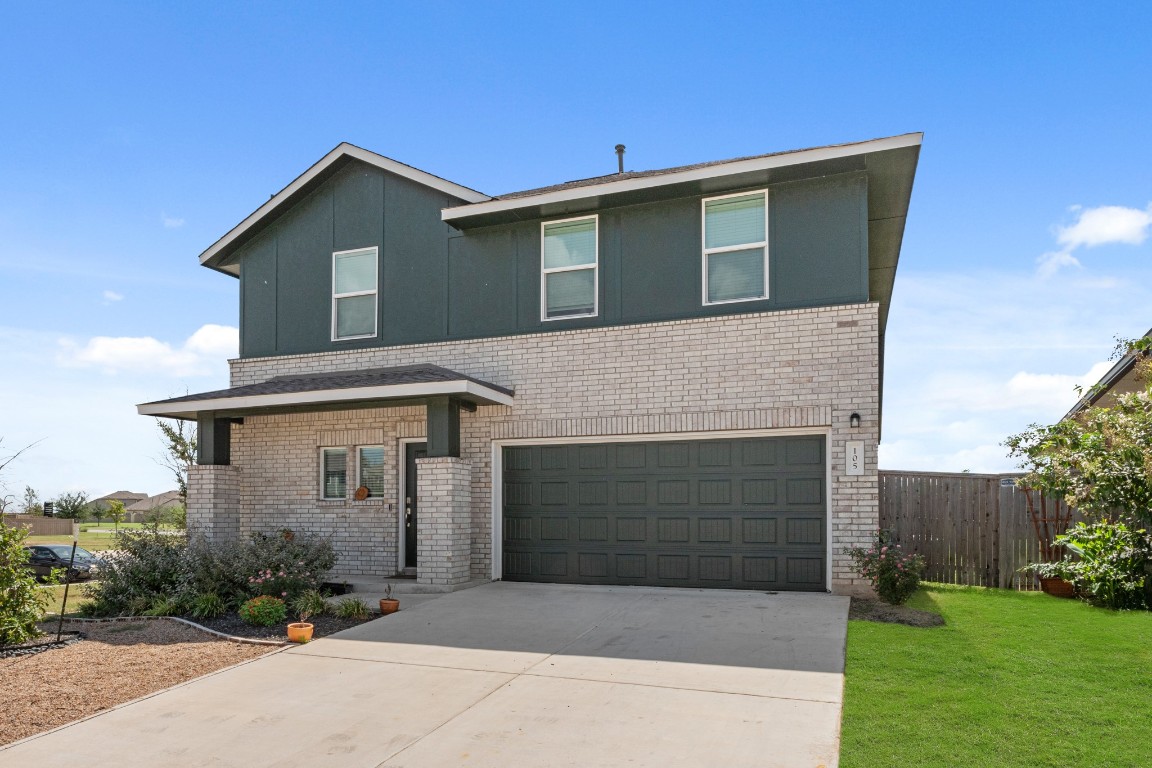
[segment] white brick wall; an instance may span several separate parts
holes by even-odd
[[[232,386],[261,382],[274,375],[349,370],[421,363],[437,364],[515,390],[515,405],[480,407],[475,414],[462,414],[462,456],[471,466],[471,576],[480,579],[491,574],[491,441],[499,439],[638,434],[669,435],[679,432],[813,427],[828,428],[833,473],[831,498],[833,586],[843,590],[858,585],[841,550],[866,542],[878,523],[876,454],[878,407],[878,332],[876,303],[851,305],[351,351],[237,360],[232,362]],[[398,526],[398,438],[424,435],[423,407],[249,417],[233,430],[233,462],[239,469],[239,526],[243,532],[287,527],[332,535],[341,557],[340,575],[385,577],[396,572]],[[388,486],[383,497],[362,502],[318,500],[319,446],[385,444]],[[866,471],[863,477],[843,477],[844,440],[866,440]],[[861,414],[863,426],[853,431],[847,422],[852,411]]]
[[[422,585],[453,586],[470,581],[471,563],[471,465],[466,459],[449,457],[434,457],[416,460],[419,479],[418,580]]]

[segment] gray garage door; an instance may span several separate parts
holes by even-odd
[[[721,440],[505,447],[503,457],[503,579],[519,581],[795,590],[825,590],[826,540],[825,439],[821,436]]]

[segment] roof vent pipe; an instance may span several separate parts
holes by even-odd
[[[615,149],[618,159],[618,173],[623,174],[624,172],[624,161],[625,145],[621,144],[616,144]]]

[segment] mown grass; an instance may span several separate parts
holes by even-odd
[[[87,600],[85,583],[74,583],[69,586],[66,616],[76,616],[79,605]],[[41,587],[51,595],[51,601],[48,606],[47,610],[50,614],[59,615],[62,608],[65,588],[63,585]]]
[[[115,548],[115,533],[82,532],[79,534],[78,541],[79,546],[93,552],[111,549]],[[69,534],[28,536],[24,544],[59,544],[71,546],[73,537]]]
[[[943,614],[948,624],[929,629],[855,621],[849,623],[841,756],[842,768],[909,766],[1006,766],[1069,768],[1076,766],[1138,767],[1152,765],[1152,612],[1114,612],[1037,593],[930,585],[913,597],[910,606]]]

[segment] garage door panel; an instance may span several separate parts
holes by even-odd
[[[504,452],[504,577],[510,580],[783,589],[823,589],[825,576],[826,486],[823,437],[806,437],[551,446],[517,446]]]

